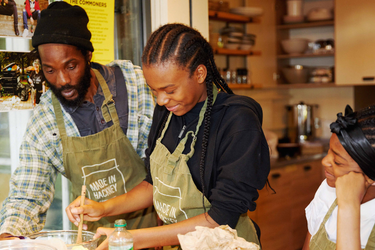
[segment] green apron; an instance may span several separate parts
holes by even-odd
[[[336,248],[336,243],[333,242],[329,240],[328,235],[325,229],[325,225],[330,216],[337,205],[337,199],[336,199],[331,206],[324,218],[317,232],[311,239],[309,246],[310,250],[335,250]],[[375,248],[375,225],[374,225],[365,248],[363,249],[366,250],[374,250]]]
[[[56,97],[52,94],[52,99],[59,131],[63,148],[63,161],[66,177],[72,182],[72,200],[80,195],[82,185],[86,185],[86,197],[96,201],[101,202],[117,196],[126,193],[143,181],[146,175],[146,170],[143,161],[138,155],[121,128],[113,99],[106,83],[99,71],[93,69],[103,91],[105,99],[101,108],[105,122],[113,121],[113,125],[98,133],[83,137],[68,137],[66,131],[64,124],[63,116],[60,104]],[[108,227],[113,227],[114,221],[118,218],[126,219],[128,225],[127,228],[132,229],[156,226],[157,224],[155,211],[150,207],[147,209],[121,215],[103,218],[96,222],[88,222],[88,231],[95,231],[97,227],[101,226]]]
[[[166,224],[176,223],[184,220],[204,213],[202,202],[202,192],[198,190],[191,176],[187,161],[191,158],[194,153],[194,148],[198,132],[204,118],[204,114],[207,107],[207,99],[200,112],[198,123],[196,127],[196,132],[188,131],[185,136],[180,142],[172,155],[169,151],[161,142],[168,127],[172,116],[172,112],[170,113],[167,121],[161,135],[158,139],[154,150],[150,157],[150,168],[153,181],[153,204],[161,220]],[[252,222],[246,214],[240,216],[236,229],[239,236],[245,238],[247,241],[254,242],[259,245],[259,243],[255,228]],[[189,136],[193,136],[189,154],[182,154],[185,148],[185,144]],[[204,197],[205,208],[209,209],[211,206],[210,202]],[[164,247],[164,249],[177,249],[180,247],[176,246],[174,247]],[[214,91],[214,102],[217,95],[217,90],[215,86]]]

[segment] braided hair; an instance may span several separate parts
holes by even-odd
[[[189,70],[190,77],[192,76],[199,65],[204,65],[207,69],[207,75],[205,80],[207,92],[207,108],[204,115],[204,133],[202,143],[202,150],[200,158],[200,177],[202,185],[202,197],[203,207],[205,211],[204,198],[205,191],[204,178],[205,162],[210,126],[212,106],[213,106],[213,82],[218,89],[232,95],[233,93],[219,73],[215,63],[212,48],[203,36],[197,30],[182,24],[175,23],[162,26],[152,33],[144,49],[142,57],[142,65],[147,66],[158,65],[172,61],[178,65]]]
[[[366,138],[370,143],[373,148],[375,148],[375,104],[361,110],[357,111],[356,117],[358,121],[358,124]]]

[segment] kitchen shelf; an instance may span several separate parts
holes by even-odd
[[[247,23],[253,22],[254,23],[259,23],[260,21],[260,19],[249,17],[232,13],[209,10],[209,18],[210,20],[214,20],[228,22]]]
[[[337,85],[334,83],[300,83],[292,84],[286,83],[284,84],[277,84],[276,87],[278,89],[282,89],[299,88],[324,88],[335,87],[339,87],[343,85]],[[266,87],[271,89],[274,87]],[[343,87],[345,87],[344,85]]]
[[[213,48],[214,54],[223,55],[228,55],[249,56],[257,56],[261,55],[261,53],[260,51],[244,50],[237,50],[222,48]]]
[[[262,85],[260,84],[228,84],[228,87],[233,90],[238,89],[262,89]]]
[[[324,57],[330,57],[334,56],[335,53],[333,52],[329,53],[315,54],[312,53],[306,54],[283,54],[277,55],[277,58],[280,59],[299,58],[307,58]]]
[[[330,20],[326,21],[322,21],[308,22],[291,24],[287,24],[277,25],[277,29],[281,29],[279,30],[286,29],[293,29],[308,28],[317,27],[328,26],[332,26],[334,25],[334,21],[333,20]]]
[[[209,21],[214,21],[225,22],[227,27],[229,23],[239,23],[243,25],[245,29],[247,23],[260,23],[260,18],[255,17],[250,17],[242,15],[226,12],[219,11],[209,10]],[[240,56],[243,57],[245,66],[247,64],[246,61],[247,56],[261,56],[261,51],[245,50],[241,50],[237,49],[237,50],[223,48],[213,47],[213,51],[214,55],[222,55],[226,57],[226,64],[225,68],[229,70],[230,57],[234,56],[236,57]],[[236,89],[248,89],[261,88],[261,84],[257,86],[253,84],[230,84],[231,88]]]

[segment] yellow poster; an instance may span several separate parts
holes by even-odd
[[[64,0],[73,5],[78,5],[86,10],[89,18],[88,29],[91,31],[92,35],[91,41],[94,47],[94,51],[92,61],[97,62],[102,64],[106,64],[114,60],[114,2],[116,1],[110,0]]]

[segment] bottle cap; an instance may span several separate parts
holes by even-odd
[[[113,226],[118,227],[126,227],[127,225],[126,220],[122,219],[119,219],[115,221],[115,225]]]

